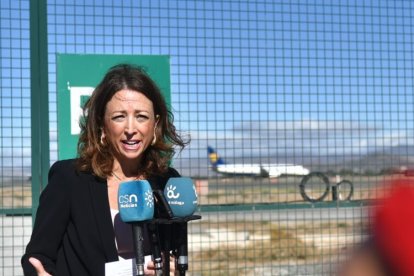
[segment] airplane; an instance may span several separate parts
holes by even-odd
[[[224,162],[224,161],[211,146],[208,146],[208,154],[211,166],[214,171],[221,174],[226,175],[253,176],[275,178],[279,177],[283,175],[303,176],[309,174],[310,172],[309,170],[300,165],[290,164],[247,164],[243,163],[233,164],[228,164]]]

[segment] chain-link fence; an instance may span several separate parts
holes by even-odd
[[[57,0],[47,2],[47,19],[48,100],[50,164],[58,159],[57,54],[159,55],[170,56],[171,104],[177,128],[192,137],[190,145],[174,159],[173,164],[183,175],[193,177],[198,192],[202,221],[190,222],[189,245],[190,274],[198,275],[329,275],[344,258],[344,251],[366,239],[367,219],[366,206],[381,193],[381,183],[410,169],[414,165],[413,116],[413,40],[414,4],[410,1],[235,1],[176,1]],[[21,275],[20,258],[30,236],[32,205],[37,206],[40,175],[32,170],[32,138],[33,97],[38,97],[31,88],[32,59],[37,57],[31,50],[30,40],[44,37],[31,37],[30,0],[0,0],[0,61],[0,139],[1,275]],[[309,172],[320,172],[307,177]]]

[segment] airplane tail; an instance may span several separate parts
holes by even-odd
[[[225,164],[224,160],[220,157],[219,156],[215,150],[215,149],[210,146],[208,146],[208,155],[210,162],[211,166],[212,164],[213,169],[218,167],[216,166],[218,165]]]

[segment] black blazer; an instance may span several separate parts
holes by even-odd
[[[73,275],[80,276],[103,276],[105,272],[105,263],[119,260],[115,242],[115,235],[110,212],[106,180],[98,178],[90,173],[78,172],[75,168],[75,160],[71,159],[57,162],[52,166],[49,172],[48,184],[41,195],[31,238],[21,261],[25,275],[37,275],[35,270],[28,260],[31,256],[39,259],[49,273],[59,276]],[[153,189],[163,189],[168,178],[174,176],[179,176],[178,172],[171,168],[167,174],[149,180]]]

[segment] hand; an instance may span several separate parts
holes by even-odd
[[[36,271],[38,276],[52,276],[52,275],[45,271],[45,270],[41,262],[37,259],[33,257],[30,257],[29,260],[30,263],[32,264]]]
[[[149,261],[147,265],[144,270],[145,275],[155,275],[155,267],[153,261]],[[175,260],[174,256],[170,256],[170,276],[174,276],[175,274]]]

